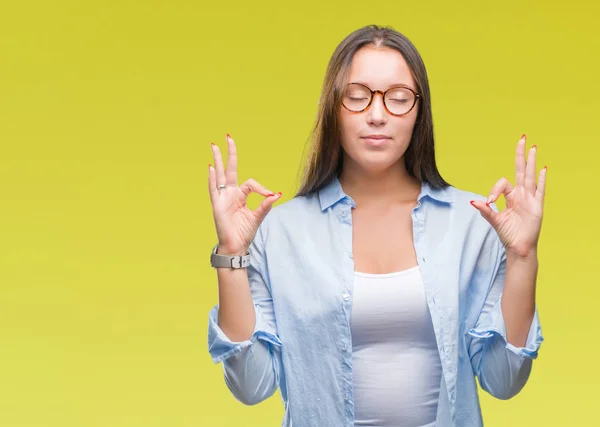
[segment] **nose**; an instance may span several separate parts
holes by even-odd
[[[387,113],[384,106],[383,94],[377,92],[373,94],[373,99],[371,104],[367,112],[367,119],[370,124],[377,125],[385,124],[387,121]]]

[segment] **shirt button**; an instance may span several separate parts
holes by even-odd
[[[346,401],[349,401],[350,399],[350,397],[347,393],[344,398],[345,398]]]
[[[347,344],[344,343],[342,346],[342,348],[345,352],[347,349]]]
[[[343,297],[345,301],[349,301],[350,299],[350,295],[348,293],[344,293],[346,294],[343,294]]]
[[[343,211],[341,215],[342,217],[343,218],[347,217],[347,212],[344,211],[344,213]]]

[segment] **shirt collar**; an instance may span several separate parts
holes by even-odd
[[[318,191],[321,209],[323,211],[345,198],[349,200],[355,205],[353,200],[347,195],[344,192],[337,176],[334,176],[327,184]]]
[[[453,203],[453,198],[450,186],[448,187],[437,189],[432,187],[427,183],[423,181],[421,192],[418,198],[418,202],[419,201],[426,196],[436,201],[449,204]]]
[[[318,191],[321,210],[323,211],[345,198],[349,200],[354,207],[355,203],[350,196],[344,193],[344,192],[337,176],[334,176],[327,184]],[[434,189],[427,183],[423,181],[421,188],[421,192],[418,198],[419,203],[426,196],[436,201],[449,204],[453,202],[452,195],[448,188]]]

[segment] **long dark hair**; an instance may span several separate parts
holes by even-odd
[[[426,182],[433,188],[443,188],[450,185],[441,177],[435,162],[433,126],[429,85],[426,69],[420,54],[410,40],[400,33],[389,27],[371,25],[359,29],[350,34],[338,45],[329,62],[321,92],[317,117],[311,140],[311,145],[301,182],[300,189],[296,196],[303,196],[319,190],[332,178],[340,175],[342,168],[342,156],[341,135],[339,115],[344,91],[353,57],[358,50],[366,46],[387,47],[397,50],[404,58],[414,77],[418,92],[421,96],[418,103],[418,114],[410,143],[404,156],[407,172],[422,182]]]

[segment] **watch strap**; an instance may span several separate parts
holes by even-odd
[[[245,255],[224,255],[216,253],[218,246],[218,244],[213,247],[210,260],[212,268],[234,268],[232,269],[247,268],[250,264],[250,256],[248,251]]]

